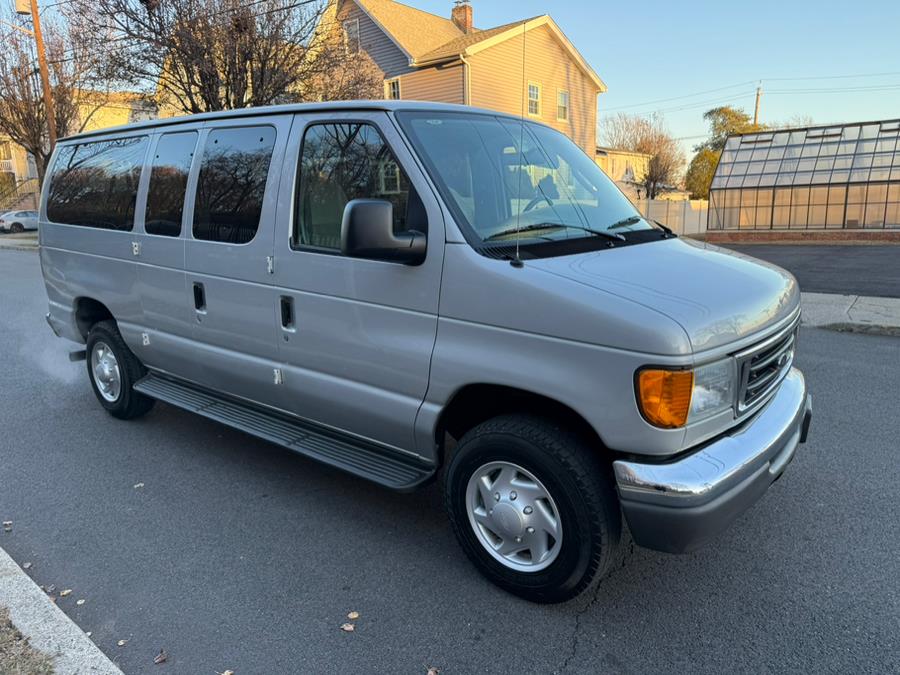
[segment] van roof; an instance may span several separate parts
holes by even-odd
[[[149,120],[130,124],[93,130],[72,135],[59,140],[63,142],[130,131],[145,130],[188,123],[294,113],[368,111],[385,111],[394,112],[404,110],[479,113],[519,120],[519,117],[496,111],[462,105],[421,101],[356,100],[350,101],[277,105],[260,107],[252,107]]]

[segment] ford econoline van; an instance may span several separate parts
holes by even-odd
[[[492,582],[533,601],[554,602],[577,596],[619,563],[626,535],[639,545],[667,552],[687,552],[709,541],[764,494],[806,439],[812,408],[803,376],[793,365],[800,314],[800,294],[793,276],[776,267],[675,234],[642,217],[595,163],[564,135],[544,125],[485,110],[439,104],[377,101],[247,109],[148,122],[66,138],[55,149],[40,206],[40,253],[49,301],[48,323],[57,335],[78,342],[99,404],[120,420],[145,415],[157,400],[202,415],[394,490],[410,490],[439,479],[452,526],[465,553]]]

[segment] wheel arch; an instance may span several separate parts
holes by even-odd
[[[551,397],[524,389],[503,385],[479,383],[464,385],[454,393],[441,411],[435,429],[435,440],[441,462],[445,461],[446,441],[447,434],[457,442],[465,432],[483,422],[503,414],[518,413],[532,414],[559,422],[586,439],[594,449],[603,454],[609,451],[599,432],[579,413],[571,407]]]
[[[74,299],[74,315],[76,327],[82,338],[86,341],[91,328],[98,322],[106,320],[114,320],[114,316],[105,304],[91,297],[82,296]]]

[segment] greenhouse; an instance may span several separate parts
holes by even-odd
[[[900,120],[759,132],[728,137],[711,185],[708,230],[844,229],[873,229],[900,228]]]

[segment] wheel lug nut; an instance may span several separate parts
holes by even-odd
[[[529,526],[529,527],[526,528],[526,530],[529,534],[533,534],[535,530],[534,529],[534,528]]]
[[[522,542],[522,538],[520,536],[516,536],[515,539],[516,543],[520,543]]]
[[[525,515],[529,515],[533,513],[533,508],[530,506],[526,506],[523,510],[523,511]]]
[[[495,492],[494,497],[495,501],[500,501],[501,496],[499,492]]]
[[[510,494],[510,500],[515,500],[517,499],[517,495],[516,491],[512,491]]]

